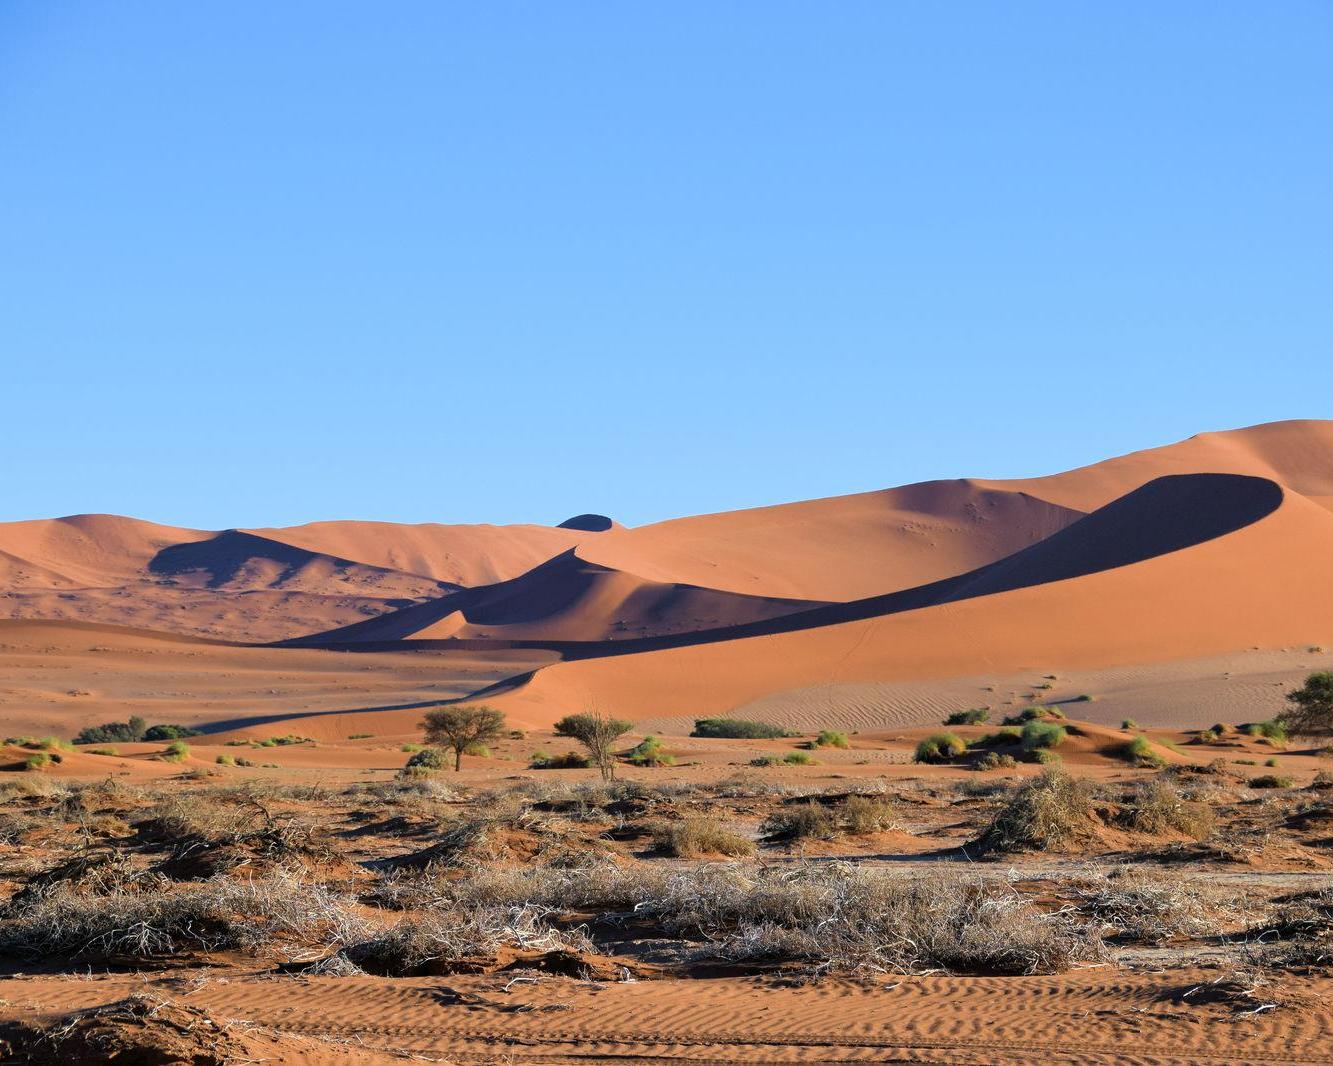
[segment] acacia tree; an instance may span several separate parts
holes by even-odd
[[[598,767],[604,780],[615,780],[615,763],[613,749],[616,741],[632,728],[632,723],[624,720],[612,718],[600,713],[593,712],[566,716],[555,724],[555,734],[575,739],[585,747]]]
[[[1333,672],[1325,671],[1309,674],[1303,687],[1288,692],[1286,698],[1294,706],[1280,716],[1288,731],[1296,735],[1312,736],[1333,735]]]
[[[503,713],[485,705],[439,707],[428,712],[422,723],[427,743],[452,750],[455,755],[455,771],[461,770],[461,756],[468,749],[497,740],[503,733],[505,722]]]

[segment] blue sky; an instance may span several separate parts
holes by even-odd
[[[554,521],[590,509],[633,523],[944,477],[1037,475],[1210,430],[1283,418],[1333,416],[1333,5],[1323,2],[1017,3],[610,3],[65,2],[6,0],[0,13],[0,519],[107,511],[208,528],[356,517],[403,521]]]

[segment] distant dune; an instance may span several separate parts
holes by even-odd
[[[873,726],[877,712],[852,706],[853,695],[906,685],[915,694],[901,707],[868,696],[887,725],[968,679],[1144,667],[1169,688],[1172,723],[1185,714],[1178,664],[1259,649],[1301,649],[1333,644],[1333,422],[1305,420],[1204,435],[1049,477],[1010,481],[949,481],[625,528],[600,515],[581,514],[556,526],[405,526],[368,522],[325,522],[284,529],[187,530],[107,515],[0,524],[0,615],[43,620],[37,629],[0,628],[22,637],[24,672],[0,654],[0,717],[17,722],[132,708],[137,698],[180,702],[177,716],[218,723],[333,711],[409,717],[431,699],[487,697],[534,726],[591,703],[655,723],[750,707],[799,721],[822,698],[848,721]],[[191,652],[173,653],[172,683],[160,692],[143,678],[165,633],[226,639],[229,645],[197,645],[209,680],[191,681]],[[91,658],[59,651],[41,666],[39,645],[76,649],[87,634],[60,621],[131,627]],[[253,711],[226,692],[233,667],[257,695]],[[327,671],[338,684],[321,692],[317,679]]]

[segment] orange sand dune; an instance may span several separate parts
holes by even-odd
[[[958,574],[1011,554],[1155,478],[1176,473],[1224,472],[1266,477],[1328,506],[1333,493],[1333,421],[1289,421],[1218,433],[1204,433],[1175,444],[1135,453],[1053,476],[1020,480],[966,480],[931,482],[883,491],[668,521],[634,529],[615,530],[579,545],[582,558],[658,581],[677,581],[754,594],[810,599],[847,600],[914,586]]]
[[[84,515],[58,519],[0,524],[0,616],[103,622],[250,641],[267,641],[349,624],[476,582],[486,583],[517,575],[593,533],[536,526],[396,526],[385,523],[332,522],[286,530],[208,532],[165,526],[111,515]]]
[[[1176,508],[1169,499],[1138,496],[1104,509],[1046,543],[978,573],[944,583],[946,595],[924,596],[921,606],[889,614],[797,631],[559,665],[540,672],[529,685],[500,698],[515,714],[534,724],[591,701],[633,718],[724,712],[778,690],[858,681],[927,679],[1038,668],[1066,669],[1166,661],[1250,647],[1327,642],[1333,631],[1333,568],[1317,564],[1333,547],[1333,514],[1296,493],[1281,493],[1272,512],[1253,518],[1257,486],[1276,486],[1262,479],[1219,479],[1216,510],[1251,508],[1251,522],[1199,542],[1179,546],[1179,523],[1193,520],[1201,498],[1195,494]],[[1145,544],[1157,535],[1165,553],[1117,565],[1117,553],[1133,551],[1136,534]],[[1080,573],[1089,561],[1110,563],[1112,568]]]
[[[567,641],[615,641],[728,627],[809,609],[816,605],[808,601],[751,596],[680,584],[653,582],[582,560],[571,550],[508,582],[458,592],[298,642],[319,644],[443,638]]]

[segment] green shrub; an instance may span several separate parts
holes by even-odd
[[[946,762],[965,753],[967,749],[965,742],[954,733],[940,732],[927,737],[918,743],[913,760],[919,763],[937,764]]]
[[[1248,782],[1249,787],[1253,789],[1285,789],[1293,787],[1294,782],[1292,778],[1284,775],[1270,774],[1251,778]]]
[[[52,764],[53,760],[50,754],[43,752],[37,752],[27,757],[25,761],[25,769],[29,771],[40,771],[45,769]]]
[[[1279,760],[1275,757],[1271,757],[1264,762],[1264,766],[1270,768],[1277,768],[1279,765]]]
[[[146,742],[159,742],[196,736],[200,735],[201,730],[178,724],[161,724],[147,728],[141,739]]]
[[[86,753],[91,755],[108,756],[115,757],[120,755],[119,751],[113,747],[105,747],[101,748],[89,749]]]
[[[849,739],[846,733],[832,730],[821,730],[814,741],[816,747],[831,747],[841,749],[846,749],[850,747]]]
[[[1279,745],[1285,743],[1288,737],[1287,727],[1279,720],[1271,719],[1259,722],[1246,724],[1242,729],[1246,735]]]
[[[1037,719],[1028,721],[1023,727],[1020,740],[1024,751],[1030,753],[1042,749],[1056,748],[1063,743],[1067,735],[1065,728],[1057,723]]]
[[[1123,745],[1117,751],[1118,756],[1136,767],[1161,769],[1169,763],[1164,757],[1154,750],[1151,743],[1146,736],[1139,734]]]
[[[1003,769],[1009,769],[1017,766],[1017,761],[1013,756],[992,751],[987,751],[974,765],[975,769],[982,772]]]
[[[1061,756],[1053,750],[1041,748],[1027,753],[1027,760],[1042,765],[1056,765],[1062,762]]]
[[[543,750],[539,750],[532,755],[529,764],[530,769],[586,769],[592,766],[592,760],[581,753],[573,751],[557,755],[552,755]]]
[[[690,735],[695,737],[729,739],[774,739],[786,737],[790,734],[781,727],[766,723],[748,720],[724,718],[706,718],[695,721],[694,729]]]
[[[1080,694],[1071,698],[1070,702],[1080,703],[1085,702],[1094,702],[1095,697],[1089,694]]]
[[[118,742],[127,743],[137,742],[143,739],[146,723],[142,717],[133,716],[126,722],[110,722],[97,726],[87,727],[79,732],[74,739],[74,744]]]
[[[1065,715],[1059,708],[1043,705],[1034,705],[1026,708],[1014,715],[1008,716],[1002,720],[1002,724],[1008,726],[1021,726],[1030,721],[1049,718],[1058,719],[1064,719]]]
[[[803,751],[793,751],[788,753],[784,756],[782,761],[786,764],[791,765],[814,765],[816,762],[809,754]]]
[[[168,744],[164,752],[161,756],[162,760],[176,763],[183,762],[189,757],[190,750],[188,745],[182,740],[175,740]]]
[[[981,749],[1018,744],[1021,740],[1021,731],[1015,727],[1004,727],[995,732],[989,733],[969,743],[969,747],[975,749]]]
[[[989,710],[985,708],[972,708],[966,710],[962,710],[951,713],[944,719],[943,724],[951,726],[985,724],[989,718]]]
[[[750,762],[750,766],[761,767],[769,767],[783,764],[783,757],[775,755],[765,755],[754,758]]]
[[[373,734],[363,733],[354,734],[348,735],[347,740],[353,740],[368,739],[373,737]]]
[[[646,767],[657,767],[674,765],[674,757],[664,751],[661,740],[655,736],[649,735],[631,750],[627,757],[628,761],[634,765]]]
[[[1127,718],[1122,720],[1120,728],[1125,731],[1135,730],[1139,728],[1138,722],[1131,718]]]
[[[237,765],[235,756],[228,754],[219,754],[215,760],[216,764],[233,767]]]
[[[437,749],[425,747],[411,754],[405,765],[405,769],[423,773],[440,771],[446,768],[447,761],[443,752]]]

